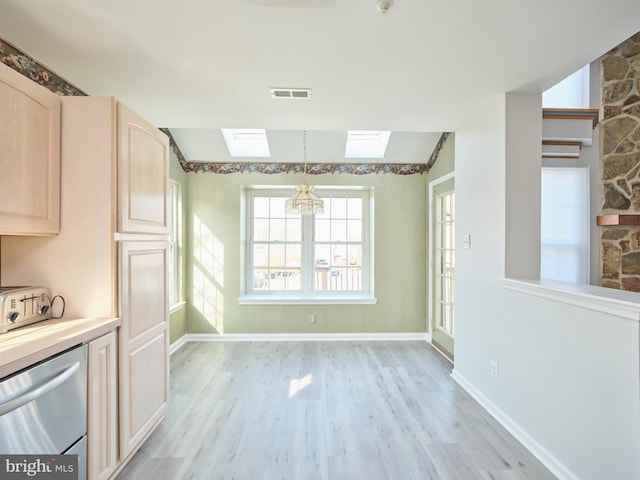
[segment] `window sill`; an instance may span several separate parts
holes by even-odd
[[[176,303],[170,305],[169,310],[169,314],[175,313],[177,311],[183,308],[186,304],[186,302],[184,301],[180,301]]]
[[[378,299],[370,295],[333,295],[331,296],[325,295],[257,295],[243,295],[238,299],[239,305],[317,305],[321,304],[328,305],[359,304],[376,304]]]

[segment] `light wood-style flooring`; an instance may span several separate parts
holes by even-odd
[[[234,479],[239,480],[379,480],[475,479],[493,480],[554,479],[553,475],[450,378],[451,365],[425,341],[372,342],[190,342],[171,357],[171,403],[164,421],[120,474],[118,480]]]

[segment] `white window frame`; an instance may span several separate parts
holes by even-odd
[[[238,302],[244,305],[249,304],[372,304],[377,302],[374,293],[373,243],[374,212],[373,208],[374,196],[373,187],[316,187],[315,192],[318,196],[326,201],[332,197],[358,197],[363,199],[362,282],[360,291],[318,291],[313,289],[313,280],[314,262],[313,255],[315,242],[313,237],[315,216],[302,215],[302,247],[303,253],[302,270],[303,285],[301,291],[276,291],[252,290],[253,268],[253,196],[268,194],[287,197],[294,195],[295,187],[249,186],[243,189],[242,198],[242,250],[243,254],[242,280],[243,290]]]
[[[182,248],[183,244],[182,213],[182,185],[175,180],[169,179],[169,240],[170,246],[169,285],[170,299],[169,297],[170,313],[184,305],[183,278],[183,273]]]

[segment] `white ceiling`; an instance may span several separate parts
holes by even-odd
[[[214,147],[218,128],[264,128],[277,131],[308,130],[341,139],[347,129],[404,131],[405,140],[420,141],[408,133],[419,132],[426,143],[419,160],[425,163],[439,131],[453,131],[493,96],[510,91],[542,91],[640,30],[640,1],[636,0],[396,0],[386,15],[378,12],[375,0],[185,0],[0,0],[0,36],[91,95],[114,95],[158,126],[170,128],[188,160],[219,161],[225,153]],[[270,97],[269,87],[296,87],[313,89],[312,100],[275,100]],[[326,147],[328,157],[316,161],[341,161],[330,153],[341,149]]]

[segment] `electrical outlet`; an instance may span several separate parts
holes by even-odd
[[[496,361],[492,360],[490,362],[490,372],[491,376],[495,379],[498,379],[499,373],[498,367],[498,363]]]
[[[316,324],[317,320],[317,315],[315,314],[310,314],[309,317],[309,323],[312,324]]]

